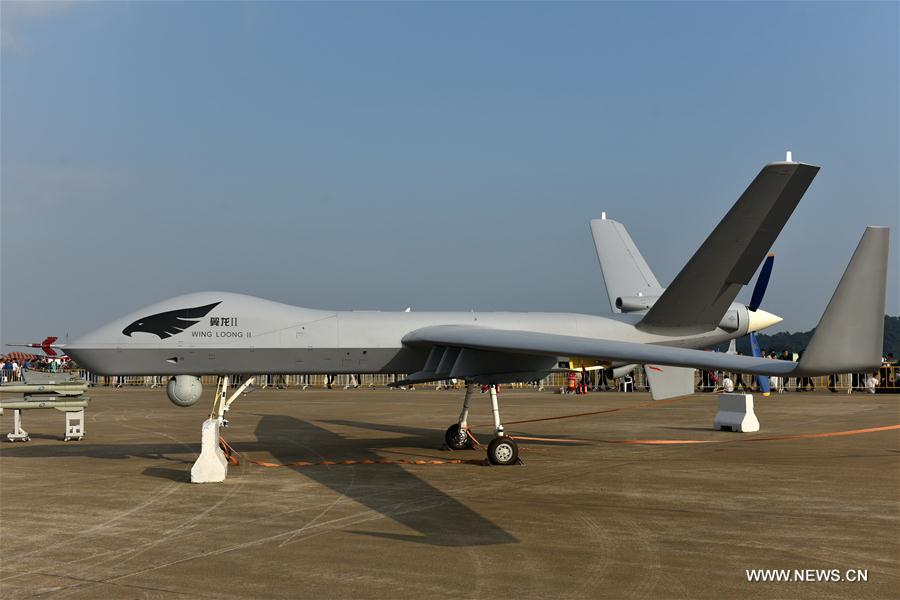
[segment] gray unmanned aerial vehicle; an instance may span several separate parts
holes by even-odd
[[[543,378],[561,362],[575,358],[608,368],[647,364],[651,394],[657,399],[693,393],[693,368],[780,376],[856,372],[879,366],[881,357],[889,238],[888,228],[867,227],[801,361],[793,362],[704,351],[707,347],[771,326],[782,319],[758,308],[758,298],[748,306],[734,301],[739,289],[750,280],[820,168],[792,161],[789,153],[787,161],[767,164],[667,288],[662,288],[621,224],[604,217],[591,223],[612,310],[612,314],[334,311],[301,308],[235,293],[207,292],[188,294],[153,304],[112,322],[65,346],[65,351],[83,367],[104,375],[172,375],[167,388],[169,398],[179,406],[191,405],[201,397],[200,375],[220,377],[211,417],[204,425],[204,449],[215,446],[225,412],[252,379],[228,396],[228,377],[261,373],[310,374],[364,373],[405,374],[402,385],[455,378],[468,383],[462,413],[444,436],[450,448],[465,448],[471,443],[466,419],[474,384],[490,385],[495,433],[487,452],[492,464],[513,464],[519,455],[515,441],[503,434],[496,385]]]

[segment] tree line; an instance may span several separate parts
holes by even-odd
[[[757,338],[761,348],[767,351],[775,351],[779,353],[785,349],[791,352],[800,352],[804,350],[815,331],[815,329],[803,332],[781,332],[769,335],[765,334],[757,334]],[[896,357],[900,357],[900,316],[891,316],[885,315],[883,350],[884,355],[891,353]],[[746,355],[751,354],[749,335],[738,339],[736,346],[738,351]],[[724,344],[716,348],[721,351],[726,350],[728,345]]]

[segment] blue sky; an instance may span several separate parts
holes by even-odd
[[[343,3],[1,3],[0,115],[2,162],[2,341],[80,334],[151,302],[194,290],[223,289],[318,308],[603,311],[609,310],[587,223],[603,211],[624,223],[663,284],[670,281],[766,161],[783,160],[785,150],[823,168],[774,247],[778,257],[764,307],[786,318],[778,329],[803,330],[815,325],[866,224],[893,227],[888,313],[898,314],[898,243],[900,239],[898,3]]]

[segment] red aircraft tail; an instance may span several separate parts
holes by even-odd
[[[34,347],[39,347],[49,356],[53,357],[57,355],[56,351],[53,349],[52,344],[59,338],[54,336],[48,336],[39,344],[35,344]]]
[[[59,338],[54,336],[49,336],[39,343],[21,344],[6,344],[7,346],[33,348],[39,348],[47,355],[51,357],[55,357],[59,355],[54,348],[53,344]]]

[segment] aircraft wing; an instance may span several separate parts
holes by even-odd
[[[403,339],[404,344],[410,346],[431,346],[432,350],[424,368],[407,380],[411,382],[450,378],[461,378],[483,383],[497,383],[522,379],[503,379],[523,372],[528,373],[535,372],[546,363],[548,371],[560,356],[576,356],[609,361],[731,371],[752,374],[773,375],[786,374],[795,370],[798,363],[675,347],[543,333],[519,330],[505,330],[466,325],[442,325],[422,328],[409,333]],[[470,354],[477,354],[479,360],[468,360]],[[505,372],[501,370],[506,363],[512,366]]]
[[[865,371],[881,364],[886,284],[888,269],[889,229],[884,227],[867,227],[799,363],[668,346],[553,334],[531,331],[498,329],[469,325],[439,325],[422,328],[406,334],[401,341],[408,346],[430,347],[430,353],[422,370],[410,376],[411,382],[455,378],[461,378],[480,383],[500,383],[540,378],[554,366],[557,356],[572,356],[627,363],[708,369],[760,375],[814,375]],[[670,382],[678,383],[677,375]]]
[[[742,286],[748,283],[819,170],[817,166],[791,162],[776,162],[765,166],[693,256],[649,310],[639,326],[646,329],[686,328],[700,330],[714,329],[720,322]]]

